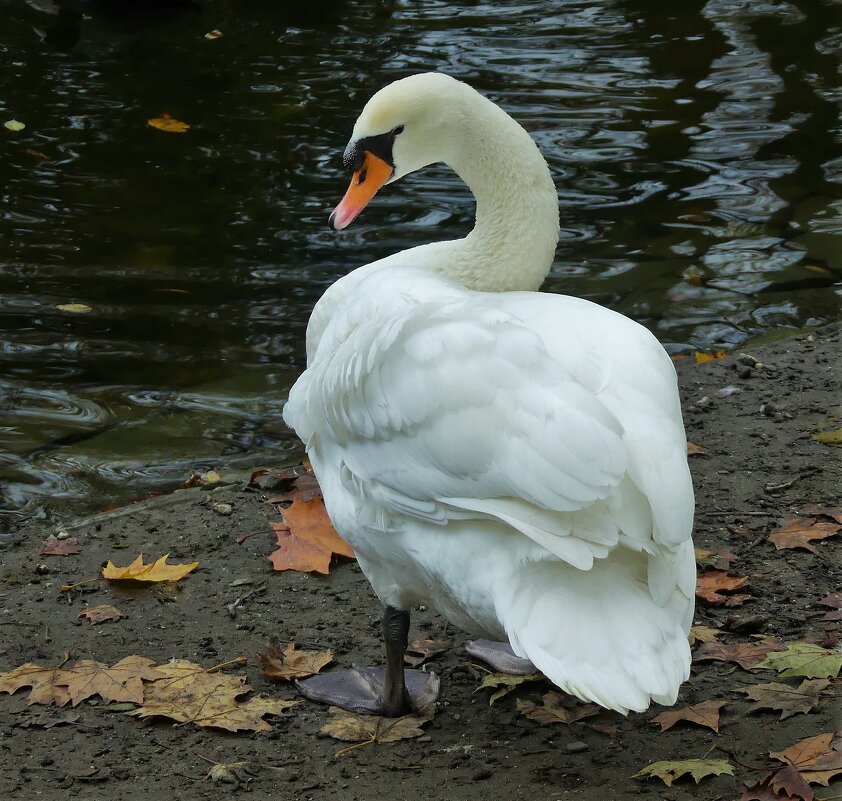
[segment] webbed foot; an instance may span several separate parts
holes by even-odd
[[[508,643],[480,639],[466,642],[465,649],[469,655],[481,660],[498,672],[513,675],[529,675],[541,672],[529,659],[517,656]]]

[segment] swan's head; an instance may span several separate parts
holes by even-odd
[[[351,139],[344,153],[344,165],[353,173],[350,185],[343,199],[330,216],[330,224],[336,230],[342,230],[354,220],[383,185],[430,164],[449,160],[460,140],[459,118],[462,105],[458,100],[465,92],[476,94],[473,89],[451,77],[440,73],[424,73],[399,80],[381,89],[369,100],[356,122]]]

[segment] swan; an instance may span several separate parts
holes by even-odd
[[[503,110],[470,86],[440,72],[398,79],[372,96],[357,120],[343,160],[353,175],[349,189],[329,218],[334,230],[346,228],[382,186],[433,163],[445,162],[462,178],[476,198],[476,227],[463,239],[416,246],[353,270],[330,286],[314,307],[306,333],[307,366],[290,391],[283,418],[305,444],[332,523],[353,549],[384,610],[385,671],[341,671],[312,679],[309,696],[360,711],[396,717],[419,705],[422,691],[403,666],[411,608],[423,603],[489,645],[487,653],[530,661],[563,691],[622,713],[645,710],[652,701],[671,706],[690,668],[688,633],[693,613],[695,566],[691,537],[694,503],[674,365],[655,337],[638,323],[589,301],[537,292],[550,269],[560,232],[557,194],[548,166],[530,135]]]

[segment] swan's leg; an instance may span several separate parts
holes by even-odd
[[[537,668],[529,659],[517,656],[508,643],[480,639],[467,642],[465,648],[469,655],[479,659],[491,666],[495,671],[512,675],[529,675],[540,672]]]
[[[296,682],[297,689],[308,699],[333,705],[360,714],[369,714],[397,717],[411,712],[424,713],[432,707],[438,695],[439,681],[435,674],[404,669],[403,658],[407,644],[410,613],[386,606],[382,621],[382,628],[386,649],[386,669],[366,667],[335,671]]]

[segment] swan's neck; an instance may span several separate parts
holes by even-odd
[[[501,109],[471,89],[471,102],[465,104],[462,128],[464,135],[446,161],[466,183],[475,196],[477,205],[475,227],[465,239],[439,244],[440,256],[433,269],[473,289],[488,291],[537,290],[551,268],[559,235],[559,221],[557,193],[546,162],[529,134]]]

